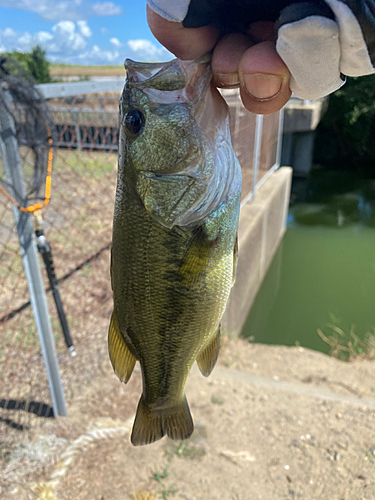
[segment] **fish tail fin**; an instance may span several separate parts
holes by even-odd
[[[131,436],[131,441],[134,446],[143,445],[152,443],[160,439],[166,434],[172,439],[177,440],[183,440],[190,437],[194,429],[193,422],[188,404],[185,396],[180,404],[171,412],[167,414],[162,414],[149,408],[142,395],[139,402]]]
[[[194,426],[188,403],[185,394],[183,399],[174,412],[171,413],[164,417],[165,425],[166,432],[169,438],[176,440],[184,440],[189,438],[194,430]]]

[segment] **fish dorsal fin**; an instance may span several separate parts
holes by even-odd
[[[124,339],[120,331],[117,318],[116,312],[113,310],[110,323],[108,337],[109,356],[114,370],[119,379],[125,383],[129,381],[135,365],[136,359],[130,351],[126,344]]]
[[[217,333],[212,341],[208,345],[199,355],[196,360],[199,368],[201,372],[205,377],[209,376],[213,369],[216,363],[218,356],[220,348],[220,325]]]

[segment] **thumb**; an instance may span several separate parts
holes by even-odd
[[[151,31],[155,37],[160,43],[177,57],[184,60],[190,60],[195,59],[211,51],[220,37],[220,33],[218,29],[212,26],[206,26],[198,28],[184,28],[181,22],[177,22],[169,21],[156,13],[147,5],[147,20]]]

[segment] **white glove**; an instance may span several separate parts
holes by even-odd
[[[325,4],[317,4],[308,2],[291,4],[283,9],[279,18],[276,23],[277,33],[276,48],[278,53],[288,67],[291,74],[290,87],[296,96],[306,99],[314,99],[327,95],[341,87],[345,82],[345,76],[360,76],[369,74],[375,71],[375,2],[371,0],[366,1],[346,0],[325,0]]]
[[[248,24],[257,21],[275,21],[276,37],[276,50],[291,72],[290,87],[296,96],[305,99],[315,99],[327,95],[341,87],[345,82],[346,76],[360,76],[375,73],[375,0],[261,0],[212,0],[147,0],[149,5],[154,11],[168,20],[182,22],[185,27],[197,27],[216,22],[226,32],[237,31],[245,17]],[[244,16],[244,9],[248,15]]]

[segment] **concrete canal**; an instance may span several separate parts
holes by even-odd
[[[307,182],[295,181],[292,192],[292,202],[288,218],[288,229],[257,296],[244,327],[242,335],[260,343],[291,345],[297,344],[328,353],[330,347],[317,335],[317,329],[321,329],[327,336],[333,333],[331,325],[336,326],[348,333],[351,325],[355,325],[355,333],[361,338],[375,328],[375,179],[361,179],[349,173],[315,171]]]

